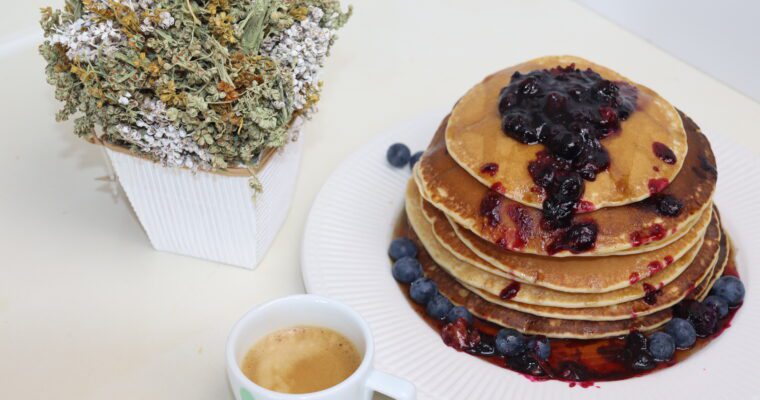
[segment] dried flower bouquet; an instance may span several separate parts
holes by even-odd
[[[65,104],[56,117],[63,121],[75,115],[75,131],[80,136],[93,138],[96,125],[103,128],[102,140],[123,146],[166,165],[205,170],[254,165],[266,149],[281,147],[290,140],[289,127],[296,117],[310,115],[319,99],[319,71],[336,37],[336,31],[347,21],[351,10],[342,13],[338,0],[68,0],[63,10],[43,9],[41,24],[46,38],[39,51],[47,62],[47,80],[56,87],[55,96]]]

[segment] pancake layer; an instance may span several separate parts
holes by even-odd
[[[620,131],[602,140],[602,144],[607,150],[612,161],[608,170],[600,173],[594,181],[586,182],[583,199],[599,208],[629,204],[642,200],[650,196],[648,182],[654,179],[672,181],[681,169],[684,156],[687,152],[686,134],[680,116],[673,106],[649,88],[635,83],[611,70],[581,58],[569,56],[551,56],[536,59],[502,70],[489,76],[466,93],[455,106],[445,133],[447,147],[454,160],[466,171],[488,188],[498,182],[503,185],[505,196],[517,202],[539,209],[544,198],[528,173],[528,165],[545,146],[523,144],[507,136],[502,129],[502,122],[498,107],[500,90],[509,84],[515,71],[525,74],[532,71],[574,64],[580,71],[589,68],[598,73],[605,79],[615,82],[625,82],[637,88],[637,107],[627,120],[622,122]],[[673,151],[676,159],[673,164],[664,163],[652,150],[653,143],[660,143]],[[480,170],[486,163],[495,163],[500,166],[494,174],[484,174]]]

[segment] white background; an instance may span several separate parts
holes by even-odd
[[[756,100],[760,101],[760,25],[760,2],[753,0],[628,0],[620,1],[598,0],[576,0],[621,26],[649,41],[673,55],[698,68]]]
[[[719,132],[760,154],[760,105],[573,1],[355,0],[356,14],[344,29],[324,73],[325,87],[319,113],[305,128],[305,153],[293,207],[284,227],[261,266],[254,272],[153,251],[121,192],[114,195],[108,182],[97,179],[107,175],[100,150],[73,137],[71,123],[55,123],[54,114],[60,105],[53,99],[53,90],[44,81],[42,60],[36,52],[37,7],[59,1],[27,0],[4,8],[0,16],[0,295],[0,399],[229,399],[223,364],[224,341],[232,324],[248,309],[268,299],[303,291],[299,266],[299,251],[303,225],[315,194],[336,165],[370,137],[420,113],[453,104],[462,93],[488,73],[537,56],[562,53],[580,55],[605,65],[655,89],[694,118],[707,132]]]

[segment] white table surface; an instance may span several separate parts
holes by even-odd
[[[563,53],[588,57],[653,88],[697,120],[707,134],[717,131],[760,153],[760,105],[570,1],[354,0],[356,14],[342,33],[323,76],[326,83],[319,114],[308,125],[304,137],[306,150],[292,211],[262,265],[254,272],[154,251],[121,192],[114,196],[110,183],[97,179],[107,174],[100,149],[75,139],[71,123],[55,123],[53,114],[59,107],[43,77],[43,64],[32,38],[23,38],[36,24],[35,8],[47,2],[34,0],[0,14],[0,115],[2,123],[0,153],[0,399],[229,399],[223,364],[223,347],[229,328],[243,312],[266,300],[303,291],[299,265],[300,239],[311,201],[338,162],[370,137],[424,111],[452,104],[463,92],[489,72],[536,56]]]

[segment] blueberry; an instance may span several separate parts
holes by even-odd
[[[554,196],[565,201],[576,201],[581,197],[583,188],[583,183],[579,174],[575,173],[566,173],[568,174],[557,175],[554,180],[551,190]]]
[[[718,314],[714,309],[692,299],[687,299],[673,307],[674,316],[687,319],[692,325],[698,337],[705,337],[711,335],[717,331]]]
[[[495,341],[497,351],[501,354],[509,357],[513,357],[523,353],[526,349],[526,341],[524,336],[519,332],[513,329],[501,329],[497,334]]]
[[[519,94],[523,96],[534,96],[540,92],[540,85],[537,78],[533,76],[529,76],[522,81],[519,86]]]
[[[632,369],[641,371],[653,369],[656,365],[651,355],[646,352],[642,352],[635,354],[632,360],[631,365]]]
[[[740,280],[733,276],[723,276],[716,281],[712,289],[711,294],[723,297],[728,303],[729,307],[736,307],[742,303],[745,294],[745,290],[744,286]]]
[[[400,168],[408,164],[410,160],[411,154],[410,149],[405,145],[401,143],[397,143],[390,146],[387,151],[386,156],[387,159],[390,164],[395,167]]]
[[[509,109],[519,104],[519,99],[515,91],[509,90],[508,91],[506,86],[500,93],[499,102],[499,110],[501,114],[505,113]]]
[[[649,351],[655,361],[659,361],[659,362],[672,360],[675,350],[675,341],[673,337],[667,333],[663,332],[656,332],[649,337]]]
[[[724,297],[716,295],[712,295],[707,297],[704,301],[705,305],[714,309],[718,315],[718,318],[721,319],[725,318],[729,312],[729,307],[728,303]]]
[[[628,334],[626,338],[625,353],[625,357],[630,363],[632,369],[637,370],[648,370],[655,367],[655,363],[651,355],[648,351],[648,339],[642,333],[635,331]]]
[[[549,339],[544,336],[533,336],[528,342],[527,348],[532,351],[541,359],[545,361],[548,360],[551,354],[551,345]]]
[[[682,318],[674,318],[666,324],[664,330],[673,337],[676,347],[680,349],[687,349],[693,346],[696,340],[696,332],[693,326],[686,320]]]
[[[416,258],[418,253],[416,246],[413,241],[404,237],[400,237],[402,238],[397,238],[392,241],[388,253],[392,260],[397,260],[404,257],[409,257]]]
[[[437,292],[437,285],[431,280],[425,277],[414,280],[410,287],[410,296],[416,303],[421,304],[427,304]]]
[[[636,331],[629,333],[626,337],[626,349],[630,352],[634,354],[647,351],[648,346],[647,343],[647,338],[641,332]]]
[[[392,267],[392,275],[398,282],[405,283],[410,283],[422,277],[423,273],[419,261],[411,257],[404,257],[397,260]]]
[[[522,143],[529,144],[537,144],[540,140],[540,132],[531,126],[531,119],[525,112],[519,111],[512,111],[503,115],[502,124],[502,128],[509,136]]]
[[[413,168],[415,164],[419,161],[422,156],[424,152],[422,151],[418,151],[412,155],[409,162],[410,168]]]
[[[585,222],[572,225],[565,235],[564,240],[571,251],[578,253],[590,250],[595,246],[598,230],[598,225],[594,222]]]
[[[661,215],[668,216],[672,217],[680,215],[683,205],[678,199],[670,195],[664,195],[660,194],[653,197],[653,201],[654,200],[656,204],[657,210]]]
[[[473,323],[473,316],[465,307],[461,306],[452,307],[449,311],[446,316],[447,321],[451,323],[455,323],[459,318],[464,318],[468,326],[471,326]]]
[[[570,225],[574,212],[574,201],[563,201],[559,199],[549,197],[542,203],[543,215],[544,219],[554,228],[566,227]]]
[[[583,149],[583,140],[578,136],[573,134],[561,125],[554,125],[550,130],[549,136],[547,141],[547,145],[553,154],[568,160],[573,160],[580,156]]]
[[[426,310],[427,314],[431,317],[438,320],[443,320],[447,315],[453,306],[449,299],[442,295],[438,293],[433,296],[431,300],[427,303]]]
[[[567,98],[559,93],[555,92],[551,92],[547,94],[545,107],[545,111],[549,116],[553,117],[557,117],[562,115],[566,111],[567,105]]]

